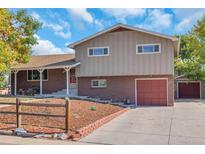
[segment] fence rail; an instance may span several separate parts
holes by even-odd
[[[0,105],[16,105],[16,103],[10,103],[4,102],[0,102]]]
[[[61,118],[65,118],[65,131],[67,134],[70,128],[70,119],[71,107],[71,103],[69,99],[65,99],[65,104],[60,104],[42,103],[29,103],[21,102],[19,98],[16,98],[16,103],[14,103],[0,102],[0,105],[14,105],[16,106],[16,110],[14,111],[0,111],[0,114],[15,114],[16,116],[16,127],[19,128],[21,127],[21,117],[22,115],[37,116],[52,117]],[[35,106],[44,107],[63,107],[65,110],[65,115],[50,114],[44,113],[22,112],[21,109],[22,106],[26,106],[31,107]]]

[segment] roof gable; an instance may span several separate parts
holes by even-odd
[[[84,42],[94,38],[101,35],[109,32],[126,31],[135,31],[144,33],[160,37],[171,40],[174,42],[180,42],[179,41],[179,39],[175,37],[159,33],[150,31],[143,29],[139,28],[126,25],[122,24],[118,24],[116,25],[115,25],[102,31],[96,33],[83,39],[68,45],[68,47],[73,48],[78,45]],[[178,43],[176,47],[178,48]]]
[[[133,30],[122,27],[119,27],[115,29],[110,31],[109,33],[115,32],[128,31],[133,31]]]

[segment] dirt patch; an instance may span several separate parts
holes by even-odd
[[[102,104],[88,101],[78,100],[71,100],[71,131],[73,132],[94,122],[100,119],[109,115],[117,112],[123,109],[123,108],[118,106],[107,104]],[[59,132],[63,132],[65,127],[65,119],[63,118],[44,117],[30,116],[22,116],[22,121],[23,127],[29,131],[30,132],[41,132],[48,133]],[[22,111],[25,112],[41,113],[54,114],[64,115],[65,111],[63,107],[32,107],[22,106]],[[16,116],[14,115],[6,115],[0,114],[0,130],[10,130],[15,128]],[[55,99],[51,98],[53,99],[46,99],[36,100],[33,102],[38,103],[38,102],[45,103],[49,103],[64,104],[66,100],[60,99]],[[0,108],[0,111],[15,111],[15,106],[10,106],[8,107]]]

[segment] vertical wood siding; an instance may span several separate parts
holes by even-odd
[[[76,60],[81,62],[80,67],[77,67],[76,75],[79,77],[88,76],[110,76],[133,75],[163,75],[167,74],[174,75],[174,50],[172,41],[170,40],[147,34],[141,32],[129,31],[121,31],[117,32],[107,33],[85,42],[75,47],[76,53]],[[161,53],[153,54],[136,54],[136,44],[148,44],[151,43],[161,43]],[[104,46],[109,46],[109,56],[99,57],[87,57],[87,47],[102,47]]]

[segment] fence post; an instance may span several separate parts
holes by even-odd
[[[20,101],[19,98],[16,98],[16,120],[17,128],[20,128],[21,126],[21,115],[19,114],[21,111]]]
[[[65,102],[66,102],[65,106],[66,104],[65,109],[65,128],[66,126],[65,130],[67,134],[68,133],[70,128],[70,121],[71,107],[71,103],[69,99],[67,97]]]

